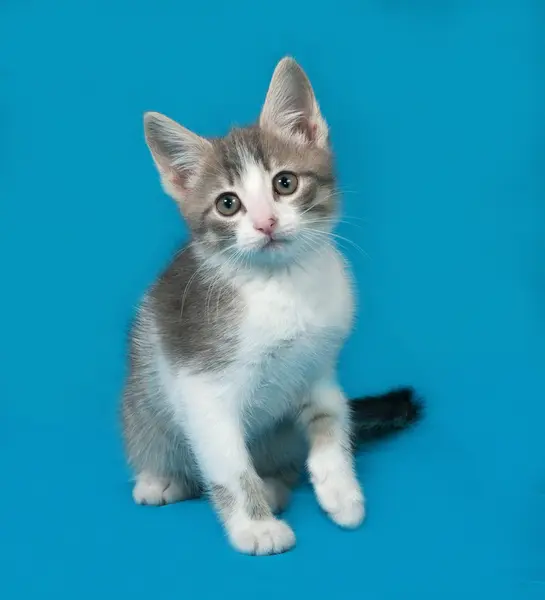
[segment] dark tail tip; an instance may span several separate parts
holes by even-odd
[[[423,414],[423,404],[411,387],[395,389],[385,394],[351,400],[352,417],[356,442],[361,443],[385,437],[392,433],[405,429],[422,418]]]

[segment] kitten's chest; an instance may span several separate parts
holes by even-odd
[[[353,300],[349,281],[341,260],[336,256],[329,256],[327,260],[277,276],[251,282],[242,290],[246,308],[241,340],[242,359],[248,364],[259,366],[265,376],[281,375],[289,379],[289,370],[298,365],[298,372],[305,364],[329,361],[349,332],[353,317]]]

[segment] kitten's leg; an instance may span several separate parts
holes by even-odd
[[[266,487],[265,491],[267,500],[273,513],[281,513],[288,505],[292,489],[297,483],[304,468],[306,457],[308,453],[308,448],[302,427],[292,420],[286,420],[262,435],[252,444],[251,449],[252,458],[257,471],[263,478]]]
[[[275,518],[267,501],[265,484],[255,470],[245,443],[243,427],[237,414],[236,401],[230,402],[223,389],[195,382],[192,386],[192,392],[197,395],[185,412],[186,426],[198,464],[210,491],[211,496],[232,545],[243,553],[260,555],[282,553],[295,545],[295,536],[287,524]]]
[[[343,393],[334,379],[327,379],[318,382],[312,389],[309,402],[302,411],[301,418],[307,429],[310,447],[307,465],[319,504],[338,525],[349,528],[357,527],[364,519],[364,498],[355,474],[353,453],[351,449],[350,428],[348,405]]]
[[[161,409],[163,400],[157,390],[150,399],[149,391],[142,383],[142,378],[129,377],[124,393],[122,414],[125,448],[129,462],[137,474],[133,491],[133,499],[138,504],[159,506],[197,497],[201,492],[194,461],[189,450],[188,443],[182,432],[171,419],[166,417],[167,411]]]

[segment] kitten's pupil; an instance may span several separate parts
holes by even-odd
[[[224,196],[223,202],[225,209],[229,211],[232,210],[234,204],[234,200],[232,197],[228,196],[226,196],[225,198]]]
[[[281,186],[287,189],[291,186],[291,181],[289,177],[285,176],[284,176],[280,178],[279,182]]]

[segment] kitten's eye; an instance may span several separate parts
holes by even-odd
[[[278,194],[283,195],[288,195],[292,194],[297,190],[298,184],[298,180],[297,176],[293,173],[289,172],[281,172],[274,177],[273,181],[273,185],[274,189]]]
[[[241,201],[235,194],[229,193],[221,194],[216,201],[216,208],[219,213],[223,216],[229,217],[233,216],[241,209],[242,205]]]

